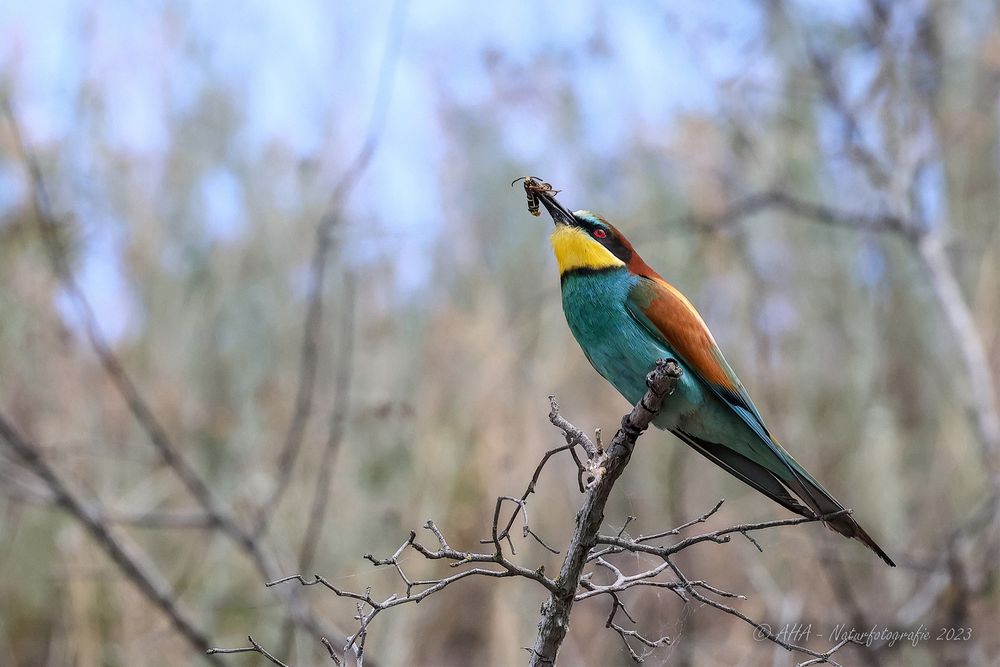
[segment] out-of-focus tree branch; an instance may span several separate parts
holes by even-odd
[[[806,200],[781,189],[769,189],[740,198],[729,205],[725,211],[717,215],[692,217],[682,220],[680,224],[705,231],[717,231],[733,226],[746,218],[767,210],[779,210],[800,218],[831,227],[839,227],[857,231],[884,234],[897,234],[914,241],[917,237],[917,232],[898,216],[890,213],[871,214],[853,212]]]
[[[110,523],[126,523],[153,528],[195,527],[216,530],[225,535],[248,556],[266,582],[279,576],[277,562],[262,541],[262,534],[289,482],[311,408],[317,362],[317,343],[322,321],[322,295],[333,232],[337,225],[344,202],[369,164],[378,144],[391,91],[391,81],[401,44],[406,12],[406,0],[398,0],[393,6],[385,53],[381,67],[371,122],[363,145],[334,189],[328,211],[320,221],[310,277],[307,315],[304,328],[299,381],[293,417],[279,460],[277,479],[273,491],[262,504],[251,531],[243,528],[232,513],[218,503],[204,478],[185,457],[169,435],[109,344],[90,304],[77,282],[58,231],[59,227],[38,161],[26,145],[12,105],[6,96],[0,96],[0,106],[7,120],[14,142],[28,172],[32,202],[41,237],[55,276],[78,314],[90,345],[105,371],[139,425],[146,433],[164,464],[173,472],[198,503],[201,513],[186,514],[182,518],[156,515],[136,516],[93,514],[89,518],[106,532]],[[289,609],[289,619],[295,626],[339,640],[341,633],[319,620],[303,602],[296,589],[283,589],[280,593]],[[49,488],[58,503],[63,504],[56,489]],[[51,480],[43,478],[47,487]]]
[[[916,241],[916,252],[950,330],[953,334],[968,382],[961,390],[970,415],[981,450],[981,457],[990,472],[992,484],[996,492],[1000,493],[1000,414],[998,408],[996,388],[991,373],[991,367],[984,343],[976,325],[967,299],[963,294],[950,259],[947,255],[943,238],[938,234],[926,233]]]
[[[321,455],[306,527],[299,550],[298,569],[304,572],[311,570],[323,532],[330,503],[330,494],[333,481],[336,458],[344,437],[350,409],[353,373],[354,328],[356,305],[356,277],[349,271],[345,276],[344,301],[340,325],[339,344],[336,356],[335,387],[336,393],[331,411],[326,443]],[[284,627],[281,654],[287,653],[294,637],[294,624],[288,621]]]
[[[88,341],[105,372],[168,469],[172,471],[197,502],[205,524],[225,536],[248,557],[265,581],[278,577],[279,570],[273,556],[257,536],[242,527],[234,515],[219,504],[202,476],[186,459],[171,438],[107,341],[87,298],[79,287],[58,232],[59,224],[53,210],[38,161],[26,145],[11,103],[5,96],[0,96],[0,109],[6,117],[13,139],[28,172],[31,197],[41,238],[57,280],[70,299],[85,329]],[[296,592],[291,591],[282,595],[295,624],[312,632],[339,636],[339,631],[326,625],[305,606]]]
[[[67,484],[56,470],[48,463],[37,445],[21,435],[5,415],[0,414],[0,437],[22,462],[27,467],[44,482],[49,492],[53,494],[54,501],[82,525],[99,546],[146,598],[164,613],[178,632],[195,650],[205,651],[210,645],[208,638],[180,605],[164,579],[147,559],[141,559],[129,549],[125,545],[102,520],[102,513],[79,497]],[[222,664],[217,658],[212,658],[213,663]]]
[[[292,418],[276,463],[276,478],[273,488],[261,504],[253,530],[256,536],[267,530],[271,518],[288,487],[302,444],[307,424],[312,412],[318,360],[318,340],[322,328],[323,310],[323,295],[328,263],[334,239],[333,233],[340,224],[342,211],[351,193],[367,169],[378,147],[393,89],[392,82],[402,45],[408,4],[408,0],[395,0],[391,10],[389,28],[383,52],[371,117],[364,141],[333,189],[327,209],[318,223],[307,288],[307,305],[300,356],[299,375]]]
[[[111,348],[87,299],[78,285],[59,233],[59,224],[55,217],[40,166],[34,154],[27,148],[10,100],[5,96],[0,96],[0,107],[5,115],[16,148],[27,170],[31,187],[31,199],[40,234],[52,268],[61,288],[65,291],[82,324],[89,343],[107,375],[148,437],[164,463],[172,470],[214,523],[228,532],[235,528],[227,523],[206,483],[173,442]]]
[[[326,444],[322,453],[306,529],[299,555],[299,571],[311,571],[316,551],[322,535],[329,503],[335,460],[343,440],[350,407],[353,374],[352,370],[354,343],[354,326],[356,303],[356,278],[349,273],[345,276],[343,313],[341,317],[340,344],[336,357],[337,371],[335,375],[336,394],[331,412]]]

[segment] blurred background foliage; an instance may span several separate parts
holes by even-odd
[[[990,664],[1000,656],[995,568],[973,594],[945,585],[926,595],[930,566],[952,527],[972,515],[990,488],[965,399],[971,385],[931,287],[909,244],[895,236],[815,225],[774,206],[728,220],[735,201],[774,188],[860,214],[919,209],[922,225],[943,235],[995,379],[1000,371],[1000,277],[998,273],[1000,25],[996,4],[978,1],[507,3],[155,3],[14,2],[0,6],[0,82],[48,184],[72,266],[110,343],[163,424],[224,505],[245,523],[270,491],[295,402],[316,226],[369,131],[377,146],[335,223],[323,290],[313,410],[291,480],[266,539],[283,572],[295,572],[334,404],[350,389],[313,568],[339,586],[388,593],[398,580],[361,560],[362,553],[389,554],[430,516],[459,547],[486,537],[496,495],[520,492],[542,452],[560,441],[546,418],[550,392],[577,426],[613,430],[627,405],[590,367],[564,324],[546,222],[530,217],[512,179],[531,172],[555,184],[568,206],[602,211],[632,239],[646,260],[693,299],[782,442],[857,515],[902,567],[890,572],[869,553],[813,525],[761,534],[762,555],[745,539],[685,552],[686,574],[749,595],[739,608],[770,625],[812,624],[811,647],[823,648],[835,626],[866,620],[896,629],[972,626],[974,640],[842,652],[846,664]],[[100,368],[40,241],[25,167],[6,123],[0,126],[0,408],[37,441],[75,489],[113,513],[184,512],[193,502],[157,455]],[[199,659],[75,523],[47,504],[43,489],[0,447],[0,662],[9,665],[187,665]],[[466,581],[423,603],[380,616],[367,645],[382,664],[521,664],[533,636],[541,590],[517,581]],[[162,573],[214,643],[237,646],[247,633],[273,648],[279,645],[286,609],[241,552],[210,530],[119,527]],[[608,526],[635,515],[634,532],[668,529],[726,499],[717,525],[783,517],[785,513],[662,433],[650,433],[614,495]],[[754,638],[748,625],[653,590],[630,598],[641,629],[674,637],[646,661],[673,665],[794,664],[800,658]],[[530,511],[535,530],[557,545],[568,537],[578,500],[573,468],[565,462],[547,471]],[[579,605],[561,658],[568,664],[629,664],[618,638],[604,629],[606,602]],[[303,597],[325,620],[350,628],[353,605],[316,588]],[[299,631],[286,656],[296,665],[327,659],[316,638]],[[522,562],[554,571],[560,559],[524,542]],[[866,144],[893,178],[879,183],[852,145]],[[405,563],[416,576],[441,570],[414,558]],[[831,103],[825,71],[843,94],[841,110]],[[230,664],[260,664],[251,656],[233,656]]]

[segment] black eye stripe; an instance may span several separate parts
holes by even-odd
[[[622,261],[627,263],[631,258],[633,253],[618,238],[610,229],[599,223],[590,220],[582,216],[575,216],[579,226],[611,252],[614,255]]]
[[[624,262],[628,262],[632,256],[632,252],[614,235],[603,228],[598,227],[592,233],[595,239],[610,251],[614,255]]]

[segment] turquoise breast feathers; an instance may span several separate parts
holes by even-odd
[[[626,307],[628,295],[639,279],[621,267],[594,271],[582,270],[573,271],[562,275],[562,304],[569,328],[593,367],[619,391],[629,403],[635,404],[646,391],[644,378],[658,359],[668,358],[677,360],[684,372],[674,395],[654,422],[660,428],[669,429],[675,427],[680,419],[702,402],[702,390],[682,361],[669,349],[652,338],[634,319]]]

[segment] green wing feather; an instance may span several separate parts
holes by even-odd
[[[731,409],[735,412],[758,437],[749,441],[713,443],[678,429],[675,434],[718,465],[788,509],[804,516],[820,516],[845,510],[843,506],[786,451],[769,432],[758,410],[740,380],[727,362],[703,320],[690,302],[678,291],[657,275],[643,276],[631,291],[627,306],[634,320],[651,335],[665,344],[677,354],[689,369]],[[843,515],[826,523],[840,534],[862,541],[891,566],[896,565],[850,515]],[[808,507],[804,507],[789,494],[793,491]]]

